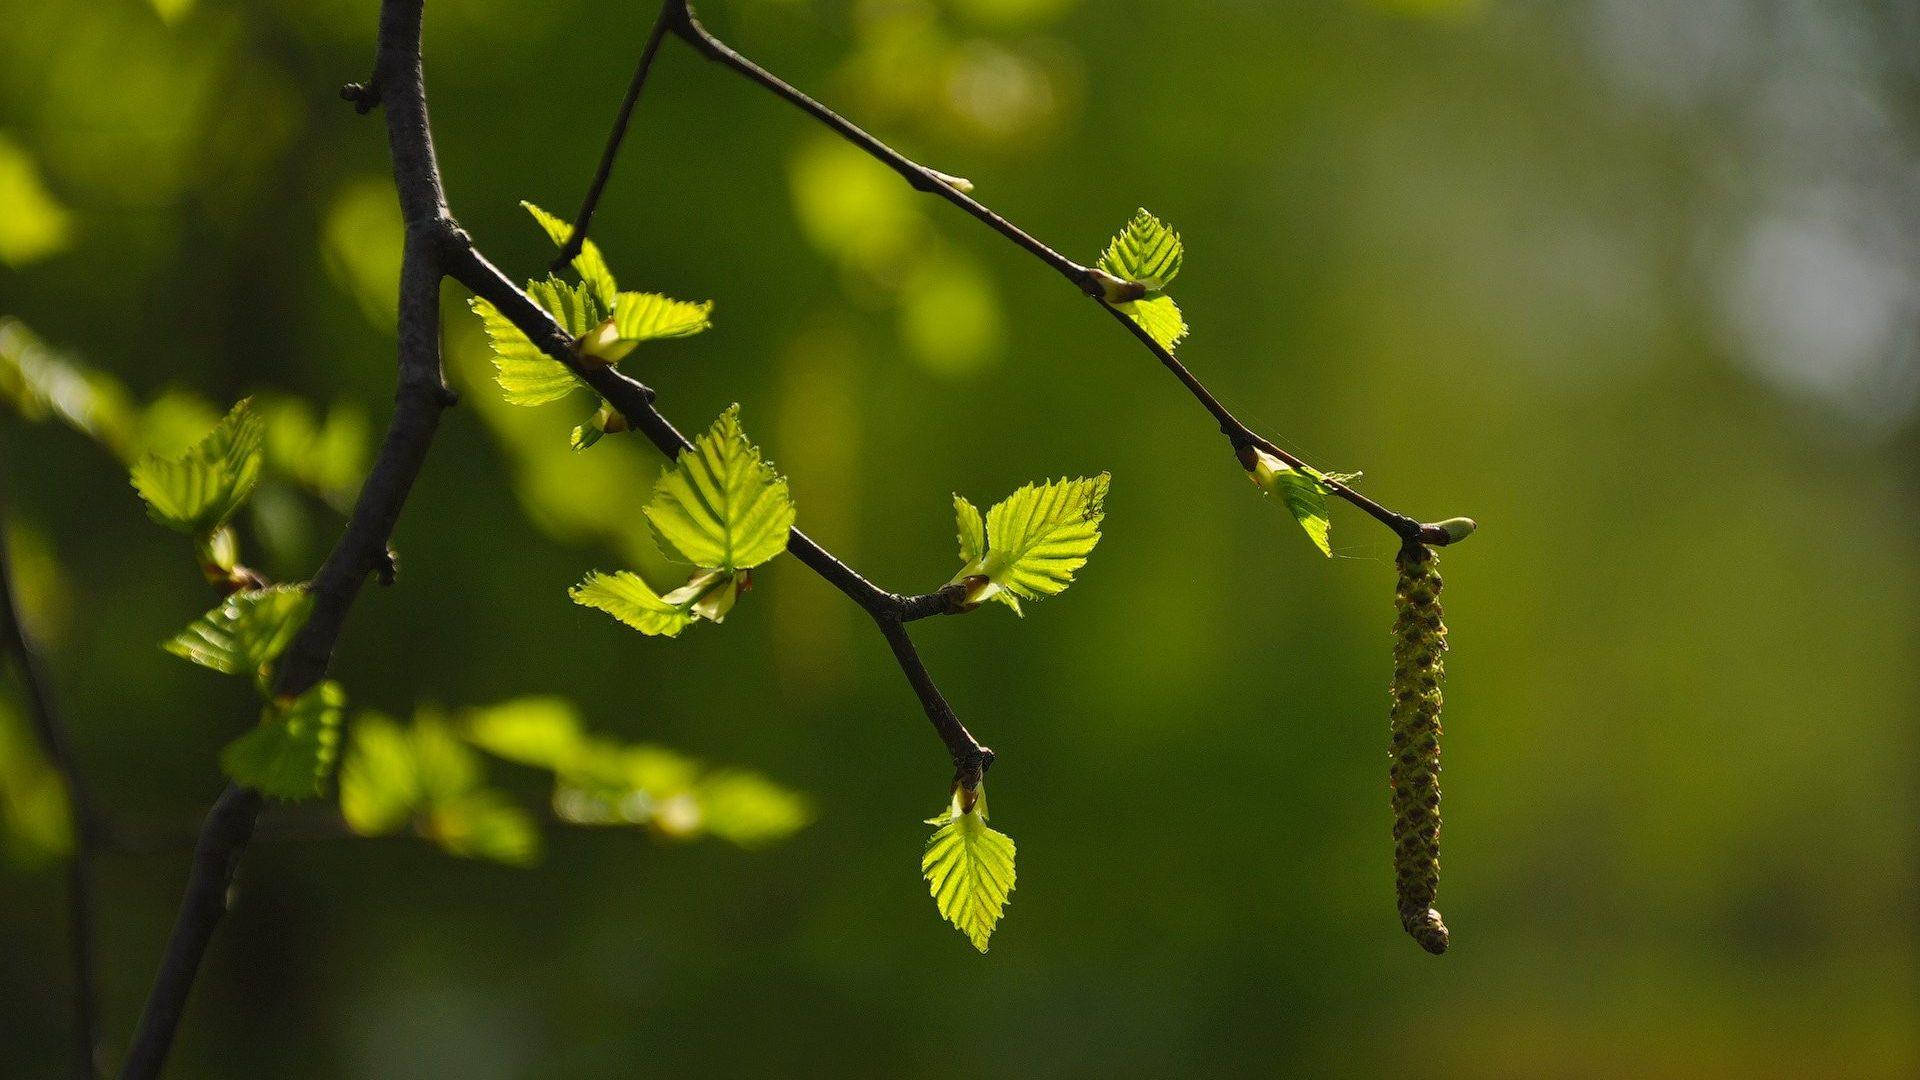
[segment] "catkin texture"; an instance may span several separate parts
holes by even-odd
[[[1408,544],[1399,553],[1394,634],[1394,667],[1390,724],[1391,752],[1390,779],[1398,908],[1404,928],[1422,948],[1435,955],[1445,952],[1450,937],[1438,911],[1433,908],[1439,882],[1440,788],[1439,784],[1442,693],[1446,631],[1438,598],[1442,585],[1434,552],[1422,544]]]

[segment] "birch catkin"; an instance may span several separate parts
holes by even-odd
[[[1390,786],[1392,790],[1394,852],[1398,905],[1404,928],[1422,948],[1437,956],[1448,948],[1448,932],[1434,904],[1439,882],[1441,688],[1447,635],[1438,598],[1442,585],[1434,552],[1423,544],[1411,543],[1403,547],[1396,562],[1399,570],[1394,629],[1394,674],[1392,686]]]

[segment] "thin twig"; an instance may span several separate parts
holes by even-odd
[[[961,611],[958,592],[946,588],[923,596],[901,596],[879,588],[796,528],[789,532],[787,551],[870,614],[881,628],[956,767],[956,780],[969,788],[977,786],[994,757],[957,718],[929,677],[903,624],[907,620]],[[608,365],[583,362],[566,332],[540,307],[483,256],[464,233],[456,233],[444,254],[447,273],[494,307],[544,352],[570,369],[623,415],[630,427],[643,433],[664,454],[673,459],[692,444],[655,406],[653,390]]]
[[[642,92],[658,49],[668,31],[676,0],[668,0],[663,5],[644,45],[632,80],[618,111],[601,158],[568,237],[550,267],[551,272],[559,273],[579,254],[588,235],[593,215],[609,178],[621,144],[628,129],[631,116]]]
[[[916,190],[933,194],[958,207],[1051,268],[1105,308],[1133,334],[1212,416],[1237,453],[1251,445],[1298,469],[1311,469],[1305,461],[1255,432],[1228,410],[1185,364],[1109,300],[1109,282],[1104,275],[1061,254],[950,183],[948,177],[913,160],[720,41],[697,20],[687,0],[668,0],[675,34],[702,55],[734,71],[792,105],[903,177]],[[1385,507],[1341,481],[1324,480],[1329,490],[1381,522],[1402,538],[1442,545],[1450,541],[1445,533]]]
[[[92,884],[92,867],[101,839],[101,817],[78,763],[69,733],[55,709],[50,681],[19,603],[13,577],[13,569],[4,533],[5,503],[0,498],[0,620],[5,621],[0,646],[15,656],[32,728],[51,766],[65,785],[74,848],[67,862],[69,944],[73,978],[75,1076],[90,1080],[97,1076],[99,1043],[96,964],[93,947],[95,907]]]

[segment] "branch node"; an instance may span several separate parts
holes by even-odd
[[[395,582],[399,568],[399,555],[396,548],[389,542],[377,557],[374,569],[380,584],[384,587],[391,587]]]
[[[956,769],[954,782],[965,791],[970,793],[976,790],[984,780],[986,774],[996,759],[996,755],[989,747],[977,746],[966,755],[956,760]]]
[[[377,79],[370,78],[366,83],[350,82],[343,85],[338,92],[341,99],[354,105],[356,113],[364,115],[381,105],[381,98]]]

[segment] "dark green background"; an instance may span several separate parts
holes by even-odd
[[[334,665],[356,704],[396,713],[549,692],[573,696],[597,730],[755,769],[812,795],[818,820],[767,851],[550,828],[547,859],[529,872],[454,859],[415,839],[263,843],[250,853],[182,1031],[172,1075],[234,1077],[993,1076],[1902,1077],[1920,1070],[1916,919],[1916,422],[1920,22],[1906,3],[1047,3],[859,4],[716,0],[703,13],[727,39],[937,167],[972,177],[985,201],[1081,260],[1143,203],[1187,237],[1185,359],[1250,423],[1411,514],[1476,516],[1481,534],[1442,558],[1450,628],[1443,909],[1455,949],[1435,960],[1401,935],[1391,904],[1384,755],[1392,538],[1338,507],[1330,562],[1248,484],[1203,413],[1103,314],[1014,248],[934,200],[858,201],[837,230],[806,225],[806,120],[674,42],[662,54],[597,228],[624,285],[717,300],[714,331],[628,360],[682,427],[699,428],[730,402],[792,480],[804,528],[889,588],[931,589],[955,570],[949,492],[991,501],[1028,479],[1112,470],[1106,537],[1074,588],[1017,619],[999,608],[916,628],[929,664],[972,728],[995,749],[994,822],[1019,841],[1019,889],[986,957],[937,918],[915,864],[949,767],[882,644],[857,610],[789,559],[773,563],[725,626],[647,640],[565,599],[583,570],[631,563],[622,548],[530,520],[476,382],[477,328],[449,286],[447,345],[469,405],[450,413],[399,528],[400,586],[363,594]],[[385,257],[378,213],[331,254],[322,237],[342,195],[383,177],[384,133],[334,96],[372,58],[373,0],[204,0],[166,22],[136,0],[24,0],[0,24],[0,127],[72,216],[66,249],[0,267],[0,310],[147,395],[181,386],[221,403],[263,389],[356,403],[384,424],[394,376],[388,293],[347,266]],[[78,436],[1,416],[12,514],[57,554],[66,596],[49,657],[87,769],[117,816],[185,833],[221,786],[215,755],[254,715],[248,692],[153,647],[208,603],[183,541],[149,524],[116,463]],[[425,29],[433,114],[453,209],[497,263],[525,278],[549,255],[515,200],[573,210],[651,14],[644,3],[432,0]],[[60,874],[0,875],[0,1074],[54,1076],[68,1043]],[[106,858],[100,950],[113,1045],[130,1031],[184,882],[185,850]],[[929,250],[961,268],[957,299],[902,320]],[[310,574],[340,522],[316,512],[306,553],[273,572]],[[587,411],[579,402],[518,416],[555,441]],[[630,439],[570,468],[653,470]],[[597,521],[637,520],[637,505],[589,507]],[[538,801],[537,776],[498,771]]]

